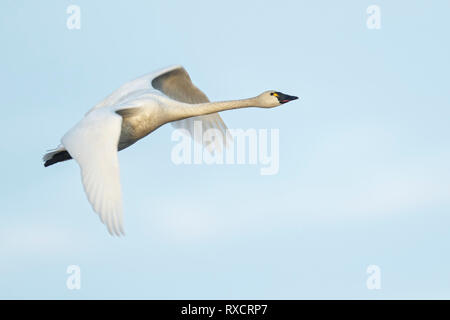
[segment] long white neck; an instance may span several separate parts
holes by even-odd
[[[205,115],[222,111],[240,108],[257,107],[259,106],[258,100],[255,98],[249,98],[251,99],[234,100],[219,102],[212,102],[196,104],[190,104],[179,102],[174,100],[170,100],[167,104],[167,114],[170,121],[174,121],[196,116]]]

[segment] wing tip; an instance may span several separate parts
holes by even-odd
[[[122,238],[120,237],[125,237],[126,235],[123,229],[123,227],[119,227],[119,229],[117,229],[114,227],[109,226],[111,225],[105,224],[107,228],[109,234],[113,237]]]

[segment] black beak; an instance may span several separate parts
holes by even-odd
[[[299,98],[296,96],[287,95],[280,92],[276,92],[278,100],[282,104],[295,100]]]

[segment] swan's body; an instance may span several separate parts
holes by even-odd
[[[268,90],[255,98],[211,103],[203,92],[193,85],[187,72],[180,66],[174,66],[144,76],[125,84],[91,109],[82,120],[64,135],[58,148],[46,154],[43,159],[46,166],[73,158],[80,165],[83,185],[89,201],[107,227],[109,232],[116,235],[124,234],[118,158],[117,152],[128,147],[166,123],[172,122],[175,127],[183,127],[192,133],[194,120],[201,120],[205,131],[211,128],[219,129],[226,138],[226,127],[218,112],[231,109],[250,107],[274,107],[297,98]]]

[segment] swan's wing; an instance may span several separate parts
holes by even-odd
[[[151,84],[153,79],[158,77],[163,74],[182,67],[178,65],[174,65],[151,73],[146,74],[138,78],[124,84],[108,96],[103,100],[94,106],[88,113],[95,109],[106,107],[108,107],[119,104],[133,97],[147,92],[154,89]]]
[[[124,84],[92,108],[88,113],[100,108],[113,106],[124,102],[128,100],[151,91],[157,90],[164,94],[168,97],[186,103],[198,103],[209,102],[207,96],[193,84],[186,70],[181,65],[174,65],[140,77]],[[172,123],[174,127],[187,129],[191,136],[196,139],[201,138],[206,131],[211,128],[219,130],[224,138],[225,146],[231,137],[224,122],[218,113],[195,117],[173,122]],[[202,125],[202,134],[198,136],[194,136],[194,125],[195,121],[201,121]],[[216,147],[219,151],[222,146],[216,143]],[[202,140],[196,141],[202,144]]]
[[[151,84],[153,88],[160,91],[170,98],[181,102],[193,104],[209,102],[208,97],[199,89],[193,84],[189,75],[183,67],[178,66],[161,73],[152,79]],[[201,138],[208,129],[217,129],[221,132],[225,145],[230,137],[224,122],[218,113],[194,117],[172,122],[172,125],[176,128],[182,128],[187,129],[191,137]],[[194,125],[195,121],[201,121],[202,127],[202,134],[197,137],[194,134]],[[216,141],[216,150],[221,150],[222,146],[219,141]],[[202,143],[201,140],[196,142]],[[211,145],[209,148],[211,152]]]
[[[124,234],[123,226],[122,203],[117,148],[121,130],[122,117],[117,114],[109,108],[95,110],[84,117],[79,123],[63,136],[61,141],[64,146],[72,157],[76,160],[80,167],[83,186],[86,194],[95,212],[99,214],[101,221],[107,226],[109,233],[117,235]]]

